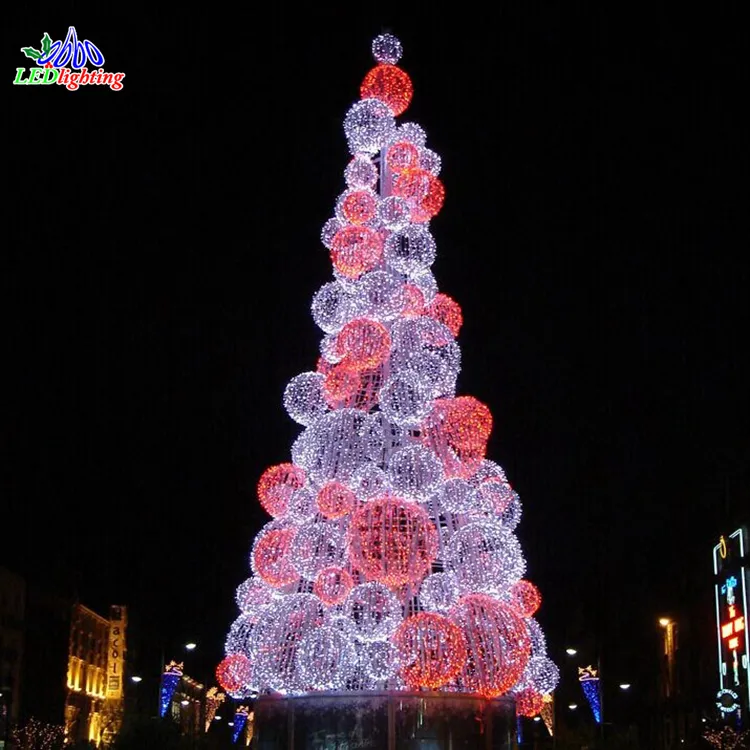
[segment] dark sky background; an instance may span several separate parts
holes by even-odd
[[[289,378],[314,366],[320,334],[308,313],[311,296],[330,276],[330,261],[318,238],[341,190],[348,156],[341,122],[372,62],[369,41],[386,28],[401,37],[416,94],[405,116],[426,128],[429,146],[442,155],[447,200],[431,227],[439,246],[434,271],[440,286],[464,307],[462,391],[489,404],[496,424],[488,455],[503,466],[525,505],[519,532],[533,578],[546,597],[539,618],[559,650],[578,626],[601,636],[608,662],[621,675],[649,641],[657,616],[696,601],[711,624],[710,549],[717,535],[748,515],[750,481],[747,230],[739,208],[747,208],[747,138],[740,112],[746,98],[738,19],[718,7],[689,18],[687,9],[608,12],[574,3],[514,3],[486,16],[460,3],[446,16],[424,3],[398,9],[318,6],[305,13],[206,6],[199,14],[111,10],[92,15],[70,2],[51,13],[14,18],[4,29],[7,174],[11,199],[2,264],[3,338],[3,474],[0,562],[54,586],[69,582],[94,609],[122,602],[150,642],[199,641],[206,669],[218,660],[253,537],[265,520],[253,490],[264,467],[286,459],[298,428],[284,413],[280,397]],[[102,49],[108,70],[126,72],[124,90],[12,87],[13,69],[26,63],[18,48],[37,44],[44,31],[62,39],[70,25]]]

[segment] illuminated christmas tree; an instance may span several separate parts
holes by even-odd
[[[385,33],[371,45],[376,64],[361,83],[361,98],[345,115],[344,131],[352,157],[344,171],[345,187],[320,235],[333,264],[333,278],[313,295],[312,317],[323,333],[317,367],[290,380],[282,401],[291,418],[304,428],[291,448],[291,461],[269,467],[258,480],[258,500],[272,518],[255,538],[250,557],[252,576],[237,588],[238,615],[226,639],[226,657],[216,669],[220,685],[237,700],[259,693],[298,695],[321,691],[431,690],[494,697],[515,692],[525,715],[537,714],[558,680],[558,670],[547,657],[542,631],[533,616],[542,601],[536,586],[523,578],[526,566],[515,531],[522,507],[502,468],[484,456],[493,423],[489,408],[472,396],[455,393],[462,353],[456,340],[463,322],[460,304],[438,290],[431,268],[437,249],[429,224],[445,201],[440,157],[426,146],[426,134],[417,123],[396,123],[412,99],[412,80],[397,64],[403,52],[398,39]]]

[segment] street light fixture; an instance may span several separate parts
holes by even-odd
[[[536,716],[532,719],[536,722],[542,721],[540,716]]]
[[[188,651],[192,651],[196,649],[197,648],[197,644],[192,642],[188,642],[190,643],[185,644],[184,648]]]
[[[140,683],[141,682],[143,678],[142,677],[137,675],[133,675],[131,678],[132,682],[136,683]]]
[[[659,619],[659,625],[666,628],[667,627],[671,624],[671,620],[669,618],[663,617]]]
[[[184,698],[181,702],[181,705],[184,706],[188,706],[189,704],[189,700],[185,699]]]
[[[218,721],[222,719],[223,718],[219,715],[216,715],[214,718],[215,721]]]
[[[567,707],[571,710],[576,710],[578,706],[574,703],[572,703]]]
[[[626,691],[631,687],[631,684],[627,683],[623,683],[619,685],[619,686],[621,690]]]
[[[566,652],[569,656],[574,656],[577,654],[577,650],[573,648],[568,648],[567,647]]]

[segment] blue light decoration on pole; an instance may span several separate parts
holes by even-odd
[[[590,706],[592,713],[597,724],[601,724],[601,704],[600,683],[597,669],[590,666],[578,668],[579,679],[585,696]]]
[[[183,663],[178,663],[173,661],[166,665],[165,669],[162,675],[160,694],[160,717],[163,718],[168,710],[177,687],[183,675]]]
[[[239,706],[236,710],[234,719],[233,738],[233,743],[236,743],[243,730],[244,729],[248,719],[249,711],[248,707],[244,706]]]

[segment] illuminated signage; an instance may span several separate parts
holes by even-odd
[[[127,623],[126,607],[114,606],[110,610],[110,622],[108,646],[106,694],[107,699],[117,701],[123,698],[123,683],[125,659],[125,634]]]
[[[719,666],[720,688],[717,698],[717,706],[724,716],[742,707],[747,710],[750,706],[750,640],[747,624],[748,584],[747,531],[742,527],[726,537],[722,536],[713,549],[713,563],[715,579],[715,598],[718,660]]]
[[[738,694],[732,690],[724,688],[717,693],[716,700],[716,706],[722,714],[729,714],[737,711],[740,707]]]

